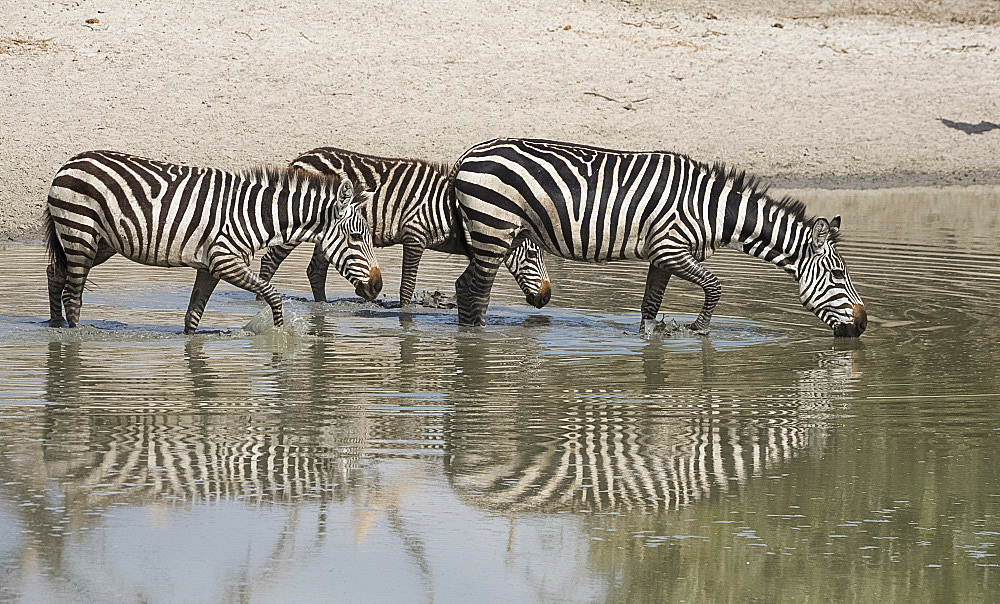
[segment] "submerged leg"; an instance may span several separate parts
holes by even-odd
[[[185,317],[185,322],[184,333],[189,335],[195,332],[204,312],[207,302],[219,281],[219,278],[213,275],[206,269],[198,269],[196,278]]]
[[[67,277],[67,272],[65,267],[56,261],[47,266],[46,273],[47,273],[48,291],[50,307],[50,325],[54,327],[62,326],[64,321],[63,316],[63,307],[62,296]]]
[[[209,271],[214,278],[224,280],[229,283],[258,295],[270,305],[274,325],[279,327],[283,325],[282,302],[276,289],[253,272],[245,259],[239,255],[226,250],[214,249],[211,254],[211,262]]]
[[[656,317],[661,305],[662,299],[671,274],[668,270],[658,267],[651,262],[647,274],[645,291],[641,309],[641,319],[640,332],[646,334],[652,333]]]
[[[505,221],[501,218],[493,217],[488,225],[466,216],[463,221],[470,263],[464,272],[456,281],[456,295],[460,325],[485,325],[485,317],[495,276],[499,267],[509,252],[519,234],[517,225]],[[461,193],[458,200],[461,206],[462,200]]]
[[[259,277],[265,281],[270,281],[280,265],[297,246],[297,244],[283,244],[270,247],[267,252],[261,259]]]
[[[67,272],[64,287],[62,293],[62,304],[65,310],[68,327],[77,327],[79,320],[82,303],[82,295],[86,280],[93,263],[93,257],[77,256],[67,264]]]
[[[403,245],[402,274],[400,288],[400,305],[404,306],[411,303],[415,288],[419,263],[426,246],[423,241],[404,241]]]
[[[58,262],[53,262],[46,269],[47,274],[50,311],[50,325],[56,327],[63,326],[63,295],[68,275],[68,268]],[[98,243],[95,256],[87,271],[104,262],[117,252],[102,239]]]
[[[714,310],[721,296],[721,285],[717,277],[698,263],[688,251],[684,250],[671,254],[661,255],[655,262],[677,276],[703,288],[705,297],[703,306],[695,322],[689,326],[691,330],[703,335],[708,333],[709,324]]]
[[[464,272],[456,281],[456,294],[460,325],[485,325],[485,317],[490,298],[490,294],[500,261],[492,262],[478,257],[474,257]]]
[[[325,286],[330,262],[322,253],[318,244],[314,249],[313,254],[307,269],[307,276],[316,302],[326,302]]]

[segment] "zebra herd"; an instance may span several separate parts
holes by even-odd
[[[192,267],[198,271],[185,318],[185,333],[194,333],[213,289],[221,279],[254,293],[270,305],[275,326],[283,325],[281,297],[268,281],[293,248],[306,241],[316,245],[307,273],[315,300],[326,301],[325,282],[330,263],[366,301],[377,298],[383,283],[374,248],[403,244],[400,304],[410,303],[424,249],[467,255],[470,263],[456,282],[459,324],[483,326],[493,281],[501,263],[514,275],[528,302],[541,309],[550,299],[551,287],[541,251],[575,260],[600,263],[637,259],[649,261],[640,330],[651,331],[671,274],[702,287],[705,303],[690,329],[705,334],[721,294],[720,280],[700,264],[720,247],[729,246],[778,265],[798,282],[801,301],[839,336],[859,337],[868,324],[865,308],[836,249],[842,220],[806,217],[804,204],[788,197],[773,199],[758,179],[728,167],[701,163],[681,154],[662,152],[627,152],[546,140],[508,138],[486,141],[467,150],[453,166],[417,160],[376,157],[324,146],[296,158],[288,168],[258,168],[237,172],[170,164],[116,152],[94,151],[79,154],[59,169],[51,186],[45,216],[50,263],[47,267],[51,324],[77,326],[88,271],[117,254],[146,265]],[[258,275],[250,267],[253,254],[266,248]]]

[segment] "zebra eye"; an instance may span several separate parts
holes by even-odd
[[[537,258],[538,254],[538,251],[534,249],[529,249],[527,250],[526,251],[526,257],[530,259],[532,259]]]
[[[361,233],[359,232],[350,232],[349,237],[350,241],[356,243],[361,241],[362,237]]]
[[[832,269],[831,272],[832,276],[837,279],[844,279],[845,277],[845,273],[843,270],[839,269]]]

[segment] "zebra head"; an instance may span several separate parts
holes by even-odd
[[[527,302],[537,308],[542,308],[549,302],[551,295],[551,285],[546,267],[543,261],[541,250],[535,243],[526,238],[511,248],[504,259],[504,263],[514,277],[525,296]]]
[[[381,272],[374,251],[371,231],[362,206],[371,202],[371,193],[365,192],[355,193],[355,187],[350,179],[344,178],[341,182],[332,205],[329,225],[319,241],[320,248],[325,257],[335,266],[342,276],[355,286],[356,294],[367,300],[373,300],[381,290],[382,284]]]
[[[800,298],[804,306],[816,314],[821,320],[832,328],[836,337],[858,337],[866,330],[867,316],[864,304],[852,283],[845,265],[835,246],[841,221],[840,215],[829,221],[821,217],[814,220],[808,230],[808,240],[804,245],[804,257],[797,265],[795,275],[799,284]]]

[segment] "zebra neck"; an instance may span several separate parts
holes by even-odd
[[[733,192],[728,196],[723,237],[723,243],[783,268],[792,275],[796,273],[804,238],[809,233],[801,212],[767,196],[750,191]],[[731,233],[729,242],[725,240],[726,232]]]

